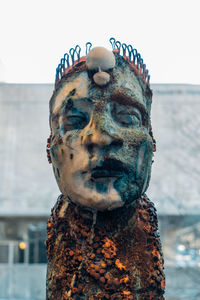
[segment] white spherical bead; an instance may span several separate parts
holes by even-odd
[[[101,47],[94,47],[89,53],[86,58],[86,63],[87,67],[89,70],[98,69],[105,71],[109,69],[114,68],[115,64],[115,57],[112,51],[105,49],[107,48]]]
[[[107,84],[110,80],[110,75],[108,73],[104,72],[98,72],[94,74],[93,79],[96,84],[100,86],[103,86]]]

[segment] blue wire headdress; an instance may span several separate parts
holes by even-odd
[[[125,43],[121,44],[118,40],[117,42],[113,37],[109,39],[112,46],[112,50],[114,54],[117,54],[123,57],[123,59],[129,63],[129,64],[136,72],[141,78],[145,84],[149,85],[150,77],[148,69],[146,68],[146,64],[143,63],[143,60],[139,52],[134,48],[130,45],[126,45]],[[69,50],[69,53],[65,53],[63,58],[61,59],[59,64],[56,70],[55,86],[57,86],[59,82],[65,74],[66,74],[72,69],[79,64],[86,61],[86,57],[89,52],[90,52],[92,45],[89,41],[86,44],[85,56],[81,57],[80,52],[81,54],[81,49],[79,45],[76,45],[76,47]]]

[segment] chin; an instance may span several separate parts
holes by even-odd
[[[65,195],[69,197],[71,201],[83,207],[85,207],[89,209],[102,211],[107,210],[112,210],[123,206],[124,204],[121,197],[114,187],[113,185],[107,188],[108,189],[104,192],[100,192],[96,186],[96,185],[91,186],[88,184],[83,183],[85,182],[77,182],[76,185],[69,185],[63,189],[61,189],[61,192]]]

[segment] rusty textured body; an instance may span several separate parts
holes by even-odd
[[[139,199],[131,206],[104,212],[99,212],[95,213],[91,211],[85,210],[72,203],[68,202],[66,197],[61,194],[53,210],[48,222],[48,234],[47,247],[48,261],[47,284],[47,300],[78,299],[88,299],[93,300],[98,299],[131,299],[148,300],[164,299],[164,293],[165,279],[163,271],[163,259],[160,240],[158,232],[156,211],[154,205],[146,196]]]

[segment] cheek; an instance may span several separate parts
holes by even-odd
[[[138,179],[142,177],[145,177],[145,175],[150,164],[152,159],[152,144],[147,141],[143,141],[139,147],[137,155],[136,164],[136,179]]]
[[[68,182],[68,176],[69,178],[71,172],[73,172],[73,167],[74,153],[73,149],[72,149],[65,144],[63,138],[59,139],[59,144],[53,143],[51,147],[51,151],[52,163],[54,174],[58,185],[62,193],[64,192],[66,187],[66,183]]]
[[[119,150],[117,155],[120,155],[122,160],[129,165],[130,165],[135,168],[135,173],[137,168],[139,172],[143,163],[149,155],[152,156],[153,145],[152,140],[148,133],[145,129],[138,129],[136,130],[132,130],[123,134],[122,136],[123,140],[123,149]]]
[[[59,178],[63,176],[63,170],[66,169],[66,165],[69,165],[69,163],[72,159],[73,161],[73,154],[69,147],[66,144],[64,138],[59,135],[56,135],[51,144],[50,151],[52,162],[52,164],[54,168],[54,173],[56,177],[57,180],[59,180]]]
[[[58,167],[59,166],[53,165],[53,171],[57,181],[61,180],[60,179],[60,171]]]
[[[60,181],[63,175],[63,168],[65,167],[66,161],[66,156],[63,144],[59,144],[61,145],[54,145],[52,146],[50,151],[51,153],[52,163],[54,174],[56,178],[57,182],[61,182]]]
[[[80,133],[76,132],[75,133],[67,135],[67,134],[63,137],[64,147],[64,151],[65,155],[73,168],[77,168],[81,163],[82,158],[83,160],[83,147],[82,147],[80,139],[79,134]]]
[[[52,159],[52,163],[55,169],[59,168],[60,174],[61,176],[65,176],[65,173],[70,171],[71,172],[78,170],[80,168],[84,168],[84,166],[88,164],[88,160],[89,158],[88,153],[85,149],[81,143],[81,140],[78,132],[67,132],[64,137],[57,138],[52,143],[50,151]]]
[[[55,115],[51,115],[50,122],[51,122],[51,126],[53,134],[54,134],[56,135],[61,134],[62,122],[62,116],[59,114]]]

